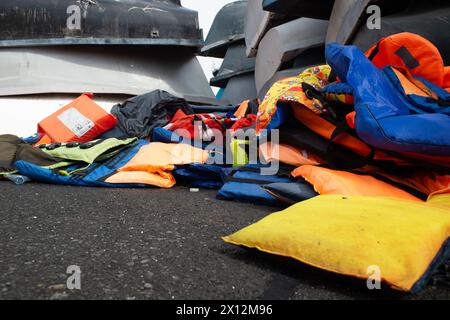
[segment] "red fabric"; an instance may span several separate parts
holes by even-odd
[[[211,114],[205,114],[185,115],[183,116],[177,112],[170,123],[165,128],[170,131],[175,132],[182,137],[187,139],[200,140],[200,138],[205,139],[209,139],[213,134],[212,130],[218,130],[224,135],[228,129],[234,130],[242,129],[251,126],[256,122],[256,115],[249,115],[243,118],[227,118]]]
[[[224,134],[226,129],[230,129],[233,124],[234,124],[235,120],[230,118],[225,118],[211,114],[196,114],[192,115],[189,115],[182,117],[177,118],[168,125],[165,128],[173,132],[177,131],[177,134],[187,139],[191,139],[195,140],[206,139],[212,135],[212,132],[209,130],[218,130]]]
[[[251,126],[256,122],[257,116],[253,114],[248,114],[247,117],[239,119],[232,127],[231,129],[234,131],[241,129],[247,128]]]
[[[356,111],[354,111],[346,115],[346,121],[350,128],[354,129],[356,128],[355,121]]]
[[[187,116],[182,109],[178,109],[170,121],[172,123],[178,121],[178,120],[183,118]]]

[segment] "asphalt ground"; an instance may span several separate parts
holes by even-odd
[[[293,260],[274,256],[224,243],[220,238],[261,219],[277,209],[248,204],[215,200],[216,191],[206,190],[191,192],[185,187],[176,187],[172,190],[150,189],[119,189],[58,186],[33,183],[17,186],[9,182],[0,182],[0,299],[250,299],[450,299],[450,287],[444,282],[431,283],[424,291],[415,295],[402,294],[382,286],[382,290],[369,291],[364,281],[336,275],[309,267]],[[68,290],[66,284],[67,266],[77,265],[81,270],[81,290]]]

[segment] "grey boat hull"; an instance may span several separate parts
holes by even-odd
[[[255,80],[258,93],[267,81],[279,70],[282,64],[295,58],[300,54],[308,49],[324,45],[328,26],[328,22],[324,20],[305,18],[300,18],[276,27],[269,30],[260,43],[256,60],[255,75]]]
[[[236,76],[249,73],[253,73],[255,70],[255,58],[248,58],[246,55],[246,48],[242,41],[229,47],[226,54],[221,66],[218,72],[215,77],[210,80],[210,85],[224,88],[227,84],[229,79]]]
[[[194,53],[189,48],[155,47],[150,48],[139,46],[128,47],[120,46],[107,47],[83,46],[55,46],[53,47],[7,48],[0,49],[0,96],[24,95],[52,93],[73,93],[90,92],[100,94],[116,94],[137,95],[157,89],[162,89],[193,102],[208,103],[215,102],[215,98],[201,67]]]

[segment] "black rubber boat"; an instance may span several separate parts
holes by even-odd
[[[255,58],[248,58],[246,55],[246,47],[244,43],[236,43],[228,48],[227,52],[220,68],[213,78],[210,80],[210,84],[213,86],[225,88],[227,84],[229,79],[236,76],[249,73],[253,73],[255,69]]]
[[[314,1],[308,0],[263,0],[263,10],[294,16],[328,20],[331,14],[332,10],[335,0],[318,0]]]
[[[82,45],[160,45],[183,46],[198,48],[203,47],[203,35],[198,22],[198,12],[182,7],[179,0],[1,0],[0,5],[0,46]]]
[[[238,1],[225,5],[217,14],[205,41],[205,44],[201,51],[202,55],[219,58],[224,58],[227,51],[228,47],[235,43],[244,39],[244,28],[247,9],[247,1]]]

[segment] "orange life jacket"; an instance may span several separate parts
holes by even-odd
[[[443,88],[449,92],[450,92],[450,66],[448,66],[444,68],[444,75]]]
[[[293,171],[292,175],[295,177],[301,177],[303,178],[314,186],[315,191],[322,195],[364,196],[384,196],[400,198],[408,200],[420,201],[420,200],[407,192],[393,186],[377,179],[369,175],[360,175],[344,171],[338,171],[316,166],[306,165],[300,167]]]
[[[286,144],[275,144],[271,142],[268,142],[260,146],[259,151],[261,156],[268,162],[276,161],[293,166],[310,165],[316,165],[325,163],[325,161],[318,156],[304,149],[297,148],[293,146]]]
[[[446,72],[444,68],[444,63],[441,55],[438,49],[428,40],[416,34],[403,32],[382,39],[366,52],[366,56],[379,68],[383,68],[387,66],[391,66],[398,69],[407,69],[412,75],[421,77],[435,84],[440,87],[448,88],[449,86],[444,86],[444,81]]]
[[[205,163],[208,158],[208,152],[204,150],[185,144],[169,144],[154,142],[140,148],[136,155],[122,167],[117,170],[118,172],[106,179],[105,182],[113,184],[135,183],[152,185],[164,188],[170,188],[174,186],[176,181],[172,173],[176,165],[181,165],[195,163]]]
[[[299,104],[293,104],[292,109],[293,114],[296,119],[311,130],[326,139],[331,140],[362,156],[366,157],[373,156],[373,160],[380,161],[390,161],[395,163],[398,165],[408,165],[407,161],[398,158],[387,154],[380,150],[372,148],[357,137],[344,132],[335,137],[332,137],[336,131],[337,127],[333,124],[325,119]]]
[[[83,94],[72,102],[67,105],[45,119],[38,123],[38,132],[47,135],[46,141],[51,140],[51,142],[88,142],[93,140],[103,133],[111,129],[116,125],[117,121],[115,117],[104,110],[93,101],[90,96]]]

